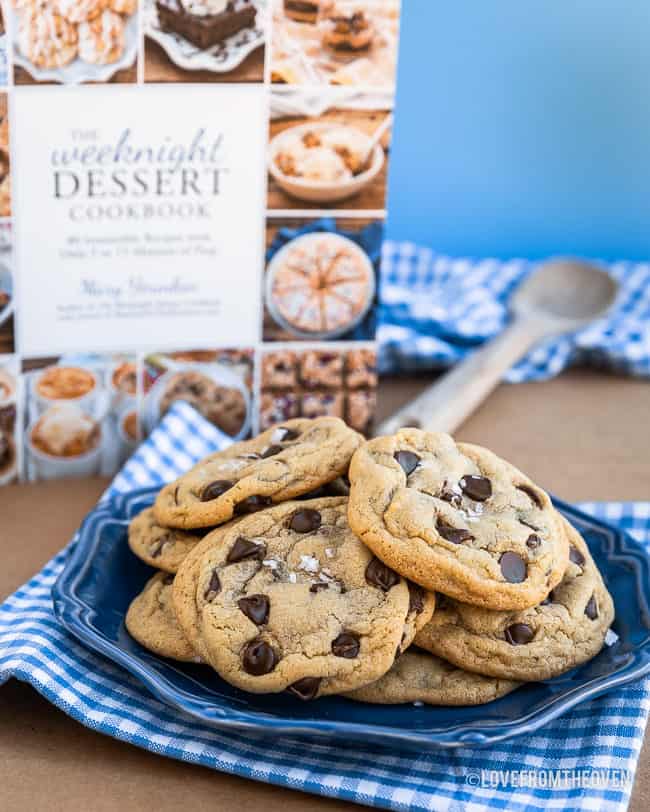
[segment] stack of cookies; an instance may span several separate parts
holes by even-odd
[[[362,702],[467,705],[492,701],[526,682],[551,678],[597,655],[615,615],[612,600],[582,537],[552,506],[549,496],[517,469],[484,448],[456,442],[448,435],[409,429],[367,442],[338,418],[294,419],[208,457],[159,493],[153,506],[131,520],[129,546],[137,556],[158,570],[129,608],[125,626],[146,649],[166,658],[208,664],[228,683],[255,694],[287,691],[304,701],[336,693]]]

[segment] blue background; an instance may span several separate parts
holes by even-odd
[[[557,252],[608,258],[648,259],[650,251],[650,0],[544,0],[543,4],[508,0],[440,2],[436,0],[404,0],[395,133],[390,170],[388,235],[395,239],[410,239],[451,255],[542,257]]]

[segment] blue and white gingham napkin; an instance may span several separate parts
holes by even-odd
[[[452,259],[411,243],[386,241],[383,249],[378,338],[380,342],[380,369],[384,372],[408,372],[449,367],[463,358],[480,344],[499,333],[508,322],[507,302],[513,291],[535,265],[522,259],[512,261]],[[650,377],[650,263],[617,262],[608,266],[609,273],[620,282],[620,293],[614,308],[607,316],[573,335],[551,339],[537,346],[507,373],[506,380],[513,383],[551,378],[570,365],[584,364],[623,374]]]
[[[347,746],[276,737],[271,748],[266,739],[230,730],[223,733],[155,700],[132,675],[84,647],[59,626],[53,614],[50,591],[70,551],[66,548],[0,606],[0,684],[11,677],[26,681],[59,708],[88,727],[159,754],[281,786],[395,810],[431,810],[454,809],[472,812],[487,810],[602,810],[622,812],[627,806],[650,705],[650,678],[582,705],[534,735],[482,749],[465,749],[421,754],[392,752],[358,744]],[[114,481],[108,494],[163,482],[176,476],[198,458],[224,445],[227,439],[189,406],[177,403]],[[494,788],[489,777],[483,781],[481,770],[510,770],[510,782],[525,782],[529,770],[610,770],[610,786],[585,789],[565,781],[563,788]],[[650,504],[603,503],[582,505],[588,512],[620,525],[650,547]]]

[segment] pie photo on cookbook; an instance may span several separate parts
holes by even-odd
[[[263,81],[263,58],[267,24],[267,0],[144,0],[144,29],[148,41],[146,45],[145,80],[149,82],[164,81]]]
[[[138,49],[138,0],[40,0],[34,3],[27,0],[5,0],[4,8],[12,17],[14,78],[15,84],[30,84],[44,82],[67,84],[114,81],[132,83],[136,81],[135,71]]]
[[[340,221],[325,220],[306,223],[297,219],[298,228],[290,228],[294,221],[269,221],[267,225],[268,255],[264,287],[264,338],[268,341],[374,340],[375,327],[376,267],[383,228],[381,223],[361,219]],[[358,230],[347,230],[351,224]]]

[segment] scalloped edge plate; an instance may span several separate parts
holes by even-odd
[[[82,643],[130,671],[155,697],[216,728],[246,730],[260,734],[332,739],[421,751],[464,746],[484,746],[535,731],[583,702],[650,674],[650,560],[641,545],[621,530],[589,516],[556,499],[555,506],[583,532],[617,603],[617,618],[614,624],[619,640],[588,663],[553,680],[526,685],[495,702],[469,709],[402,706],[363,705],[335,696],[304,704],[284,695],[255,696],[231,688],[210,670],[208,680],[201,679],[206,667],[187,666],[152,656],[129,638],[120,621],[118,633],[110,638],[96,625],[97,584],[111,576],[104,563],[114,544],[125,544],[127,520],[152,502],[159,488],[150,488],[107,499],[88,515],[80,529],[77,542],[52,592],[55,616]],[[142,584],[150,575],[151,569],[141,566]],[[109,610],[123,618],[123,610]],[[133,557],[135,569],[141,564]],[[513,715],[512,706],[521,708]]]
[[[10,15],[10,29],[12,33],[12,52],[13,64],[22,68],[37,82],[54,82],[70,86],[91,82],[107,83],[118,71],[129,68],[135,63],[138,52],[139,29],[138,24],[138,11],[125,20],[125,50],[120,60],[106,65],[93,65],[84,62],[77,57],[69,64],[61,68],[51,69],[41,69],[33,65],[19,50],[17,41],[18,31],[18,21],[17,14],[9,2],[2,2],[2,9],[6,19]]]
[[[175,66],[189,71],[204,70],[219,74],[225,74],[237,68],[246,58],[251,53],[266,43],[266,28],[267,6],[266,0],[253,0],[258,9],[258,15],[254,29],[244,29],[209,49],[203,51],[177,34],[166,32],[160,29],[154,0],[144,0],[143,17],[143,28],[146,36],[158,43]],[[253,37],[247,41],[242,41],[242,34],[252,31]]]

